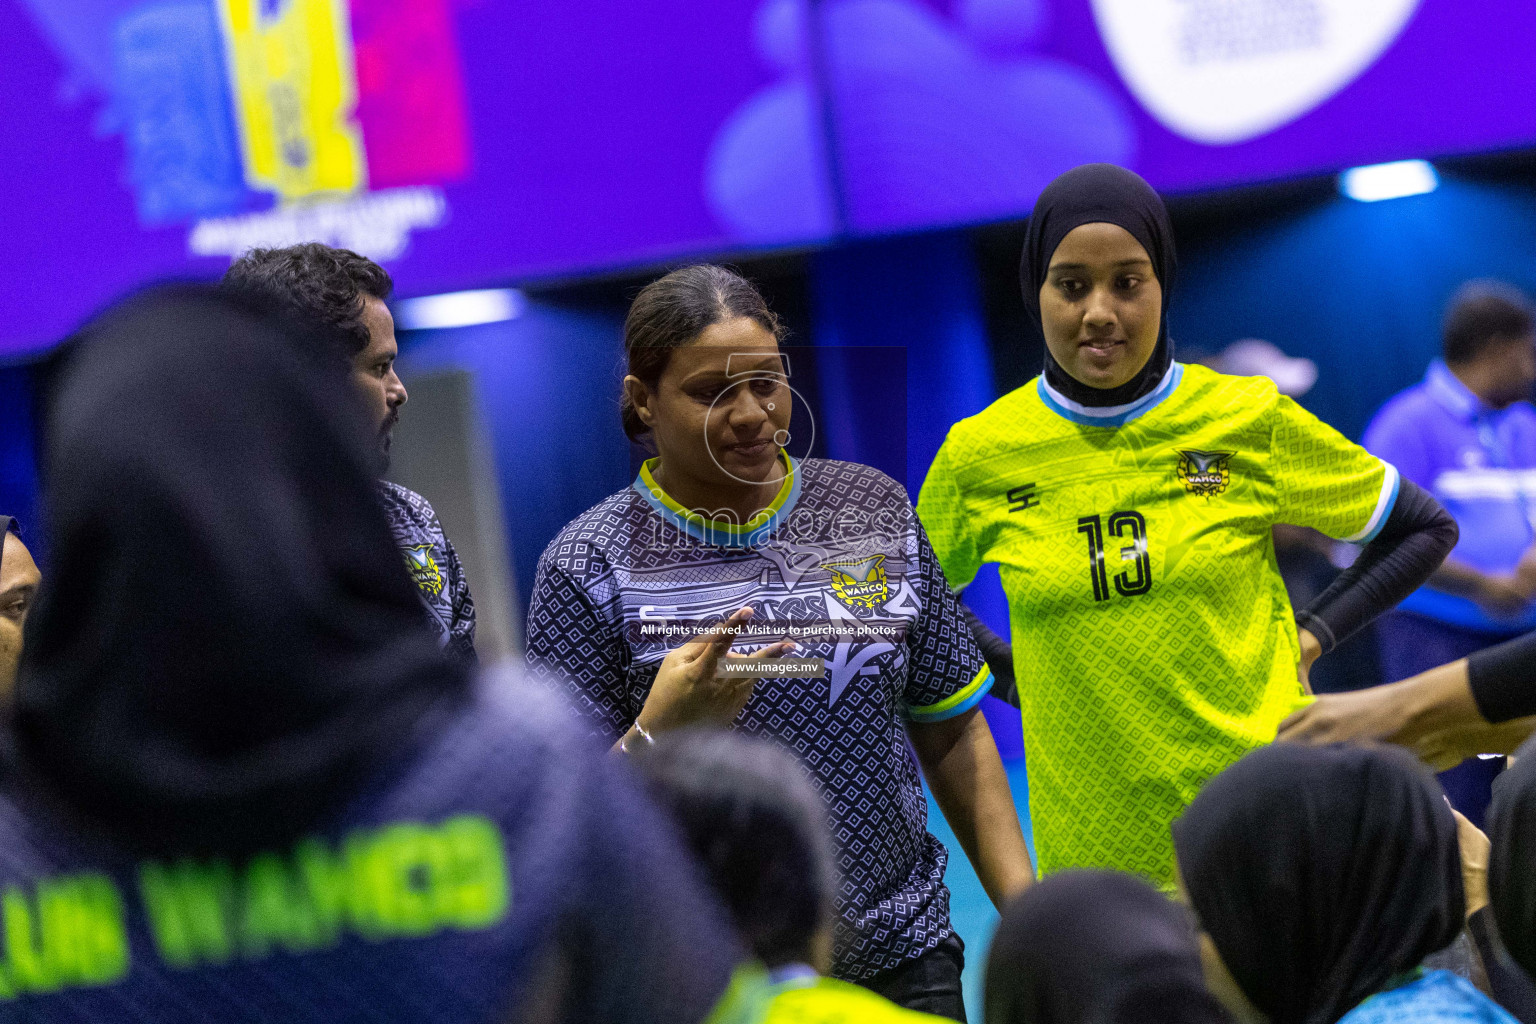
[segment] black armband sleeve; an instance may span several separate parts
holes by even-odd
[[[960,602],[962,613],[985,658],[993,677],[991,695],[1011,705],[1016,708],[1020,706],[1013,666],[1011,646],[984,623],[967,604]]]
[[[1298,625],[1316,635],[1325,654],[1388,608],[1395,606],[1428,579],[1455,545],[1459,535],[1455,521],[1428,492],[1403,479],[1393,508],[1377,536],[1365,546],[1353,565],[1341,572],[1329,587],[1296,616]]]
[[[1473,654],[1468,659],[1469,686],[1480,713],[1490,723],[1498,723],[1536,714],[1536,632],[1532,632]]]

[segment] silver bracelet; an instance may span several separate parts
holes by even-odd
[[[653,736],[636,720],[632,725],[632,730],[638,733],[646,742],[647,746],[654,746],[655,740]],[[620,751],[626,755],[630,753],[627,743],[627,732],[626,736],[621,738],[619,745]]]

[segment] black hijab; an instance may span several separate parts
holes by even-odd
[[[985,1021],[994,1024],[1226,1024],[1227,1014],[1205,988],[1195,933],[1187,912],[1137,877],[1116,872],[1079,870],[1052,875],[1015,898],[1005,909],[988,954]]]
[[[1488,816],[1488,834],[1492,845],[1488,876],[1491,904],[1500,936],[1513,959],[1532,977],[1536,979],[1536,738],[1523,744],[1515,756],[1513,765],[1495,782],[1492,802]]]
[[[335,343],[266,319],[238,299],[184,286],[147,292],[108,311],[74,338],[47,415],[45,526],[54,552],[49,575],[29,623],[19,675],[12,743],[22,770],[57,798],[138,848],[188,853],[238,850],[285,840],[308,826],[466,693],[466,676],[438,649],[378,505],[365,420]]]
[[[1039,292],[1046,280],[1051,257],[1068,232],[1087,223],[1111,223],[1126,229],[1146,250],[1161,288],[1161,319],[1156,347],[1145,366],[1129,381],[1114,389],[1100,389],[1079,382],[1064,370],[1045,347],[1044,374],[1049,386],[1080,405],[1099,407],[1126,405],[1154,391],[1173,360],[1173,346],[1167,330],[1167,313],[1175,283],[1177,264],[1171,223],[1161,198],[1139,175],[1115,165],[1099,163],[1080,166],[1056,178],[1039,196],[1028,224],[1019,270],[1023,301],[1029,320],[1038,328],[1041,323]]]
[[[1278,744],[1255,750],[1211,780],[1172,827],[1178,862],[1192,905],[1229,970],[1251,1002],[1275,1024],[1332,1024],[1395,976],[1416,968],[1426,956],[1450,944],[1463,926],[1464,903],[1456,824],[1437,782],[1410,755],[1396,748]]]

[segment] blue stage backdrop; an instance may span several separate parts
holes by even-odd
[[[657,0],[629,4],[352,0],[0,0],[0,65],[6,69],[0,140],[0,351],[45,348],[103,302],[152,276],[215,276],[231,256],[250,246],[315,239],[360,250],[387,263],[406,295],[562,277],[680,257],[804,245],[1021,217],[1052,176],[1082,161],[1123,162],[1163,189],[1191,191],[1400,158],[1478,152],[1536,142],[1536,48],[1508,43],[1536,37],[1536,8],[1526,0],[1322,0],[1245,4],[1150,0]]]
[[[27,543],[35,558],[41,563],[45,560],[46,543],[41,529],[37,471],[34,454],[36,432],[32,423],[30,373],[25,367],[0,367],[0,515],[11,515],[21,521]]]
[[[1301,403],[1349,436],[1358,439],[1372,414],[1391,395],[1417,381],[1440,350],[1440,323],[1446,302],[1461,283],[1473,277],[1500,277],[1536,296],[1536,194],[1528,185],[1479,182],[1445,172],[1438,192],[1377,203],[1360,203],[1337,196],[1303,212],[1245,222],[1239,214],[1230,225],[1191,242],[1181,238],[1179,290],[1171,307],[1170,328],[1177,341],[1214,351],[1239,338],[1258,337],[1319,363],[1319,381]]]

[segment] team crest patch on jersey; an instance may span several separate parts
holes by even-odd
[[[821,567],[830,571],[832,589],[840,601],[851,609],[873,610],[886,603],[890,596],[887,574],[884,568],[885,554],[878,554],[861,559],[833,561],[821,563]]]
[[[413,579],[422,591],[434,597],[441,592],[444,582],[439,568],[432,555],[433,545],[429,543],[410,546],[403,549],[405,556],[406,565]]]
[[[1179,450],[1179,459],[1176,474],[1190,494],[1207,497],[1223,493],[1228,487],[1230,480],[1230,461],[1235,453],[1228,451]]]

